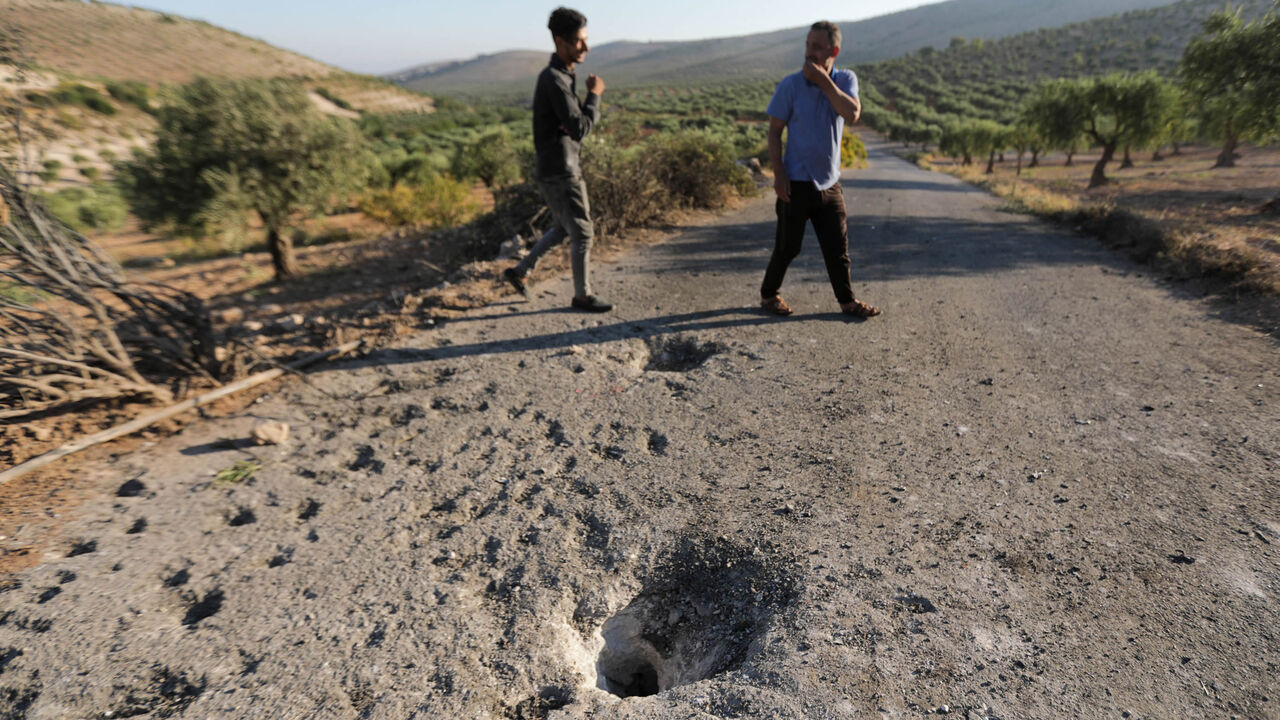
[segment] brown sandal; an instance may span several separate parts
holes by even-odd
[[[769,313],[780,316],[790,316],[793,312],[792,308],[779,296],[762,299],[761,304],[762,309]]]
[[[878,308],[860,300],[856,299],[848,303],[841,304],[841,310],[843,314],[861,318],[869,318],[882,314]]]

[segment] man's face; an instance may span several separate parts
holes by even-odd
[[[835,59],[839,53],[840,48],[832,46],[828,33],[823,30],[812,30],[807,34],[805,56],[806,61],[815,63],[829,72],[833,67]]]
[[[582,62],[589,50],[587,41],[588,35],[586,26],[580,28],[575,38],[565,38],[556,36],[555,40],[557,52],[565,63],[570,65]]]

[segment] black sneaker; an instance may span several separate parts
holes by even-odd
[[[574,297],[572,301],[572,307],[581,310],[600,313],[607,312],[613,309],[613,305],[602,301],[593,295],[584,297]]]
[[[503,271],[502,275],[514,288],[520,295],[528,297],[527,288],[522,275],[514,268],[508,268]]]

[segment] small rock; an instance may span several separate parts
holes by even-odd
[[[498,259],[514,259],[522,255],[524,244],[523,238],[518,233],[510,239],[500,244],[498,255]]]
[[[264,421],[255,425],[252,431],[252,436],[255,443],[259,445],[284,445],[288,440],[291,428],[287,423],[276,421]]]
[[[225,346],[217,346],[214,351],[214,357],[217,362],[224,362],[228,360],[230,356],[230,352]]]
[[[47,427],[33,426],[28,428],[29,432],[34,439],[38,441],[43,442],[50,440],[52,436],[52,430]]]
[[[260,321],[247,321],[242,324],[241,327],[248,332],[258,332],[262,330],[264,326]]]
[[[673,608],[669,611],[667,621],[668,625],[673,626],[677,624],[682,619],[682,613],[680,609],[676,608]]]
[[[281,305],[273,303],[264,306],[259,309],[261,314],[266,315],[278,315],[283,313],[284,309]]]
[[[585,355],[585,349],[578,345],[572,345],[568,350],[569,353],[573,355]]]
[[[230,307],[217,311],[214,317],[216,321],[226,324],[234,324],[240,322],[244,319],[244,311],[238,307]]]
[[[156,264],[157,267],[162,268],[171,268],[176,266],[176,261],[172,258],[168,257],[164,257],[159,260]]]

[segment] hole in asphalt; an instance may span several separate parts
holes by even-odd
[[[740,667],[747,658],[753,643],[767,631],[776,615],[794,605],[799,589],[780,560],[767,561],[725,540],[688,539],[662,562],[642,591],[626,607],[603,623],[599,632],[605,643],[596,663],[597,687],[620,697],[644,697],[687,684],[694,683]]]
[[[650,357],[644,370],[666,372],[685,372],[699,367],[714,355],[722,352],[726,349],[716,342],[699,342],[696,338],[684,336],[656,337],[647,341]]]

